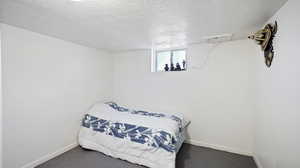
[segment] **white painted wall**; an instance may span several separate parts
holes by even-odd
[[[188,56],[191,69],[187,72],[165,72],[151,73],[150,70],[151,51],[137,51],[114,53],[114,99],[118,102],[131,106],[144,109],[165,109],[183,112],[193,123],[189,126],[189,140],[191,143],[208,146],[239,153],[248,154],[252,154],[253,134],[254,86],[255,81],[253,81],[255,72],[253,67],[256,63],[254,61],[258,54],[252,41],[242,40],[220,44],[219,46],[207,45],[193,45],[188,47]]]
[[[262,65],[258,67],[258,94],[257,96],[258,100],[257,113],[255,118],[256,122],[255,137],[255,155],[264,168],[300,168],[300,102],[300,56],[299,52],[300,36],[300,19],[297,18],[300,16],[300,1],[296,0],[289,0],[285,5],[270,21],[277,20],[279,27],[278,34],[274,42],[275,54],[274,62],[271,68],[269,69]],[[260,61],[262,62],[263,56],[260,56]]]
[[[2,105],[2,65],[1,60],[2,56],[2,52],[1,47],[2,49],[2,42],[1,44],[2,38],[2,26],[0,23],[0,168],[2,168],[3,161],[2,146],[2,133],[3,135],[2,124],[3,123],[2,114],[3,110]]]
[[[4,111],[4,168],[19,168],[48,154],[55,152],[60,149],[75,142],[80,123],[80,119],[88,107],[94,102],[111,96],[112,92],[112,59],[107,52],[96,50],[35,33],[7,25],[2,25],[2,47],[3,53],[2,57],[3,69],[3,91],[4,99],[3,103]]]

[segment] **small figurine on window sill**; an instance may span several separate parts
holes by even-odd
[[[165,64],[164,70],[167,71],[169,71],[169,67],[168,64]]]
[[[181,71],[181,68],[179,63],[176,63],[176,66],[175,71]]]
[[[186,70],[186,61],[184,59],[182,63],[183,65],[183,70]]]
[[[173,71],[175,70],[174,64],[172,63],[171,62],[171,66],[170,70]]]

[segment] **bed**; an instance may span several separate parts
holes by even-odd
[[[119,105],[113,102],[107,102],[105,103],[98,103],[91,107],[88,112],[83,118],[81,127],[79,133],[78,139],[80,146],[84,148],[101,152],[107,155],[134,163],[152,168],[175,168],[176,155],[185,139],[185,129],[189,122],[185,120],[181,114],[175,114],[156,112],[150,112],[130,109]]]

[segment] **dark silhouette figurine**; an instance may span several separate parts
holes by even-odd
[[[176,63],[176,66],[175,71],[181,71],[181,68],[179,63]]]
[[[173,71],[175,70],[174,64],[172,63],[171,62],[171,66],[170,70]]]
[[[165,64],[164,70],[167,71],[169,71],[169,67],[168,64]]]
[[[183,70],[186,70],[186,61],[184,59],[182,63],[183,65]]]

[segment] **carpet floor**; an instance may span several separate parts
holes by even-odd
[[[177,156],[176,164],[176,168],[257,168],[257,167],[252,157],[245,156],[226,152],[216,150],[208,148],[200,147],[187,144],[184,144],[179,152]],[[73,149],[43,164],[36,167],[37,168],[146,168],[139,165],[132,164],[128,162],[110,157],[98,152],[83,149],[79,147]]]

